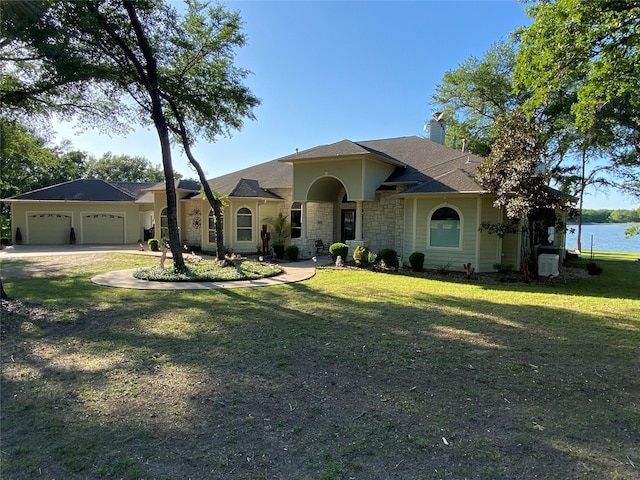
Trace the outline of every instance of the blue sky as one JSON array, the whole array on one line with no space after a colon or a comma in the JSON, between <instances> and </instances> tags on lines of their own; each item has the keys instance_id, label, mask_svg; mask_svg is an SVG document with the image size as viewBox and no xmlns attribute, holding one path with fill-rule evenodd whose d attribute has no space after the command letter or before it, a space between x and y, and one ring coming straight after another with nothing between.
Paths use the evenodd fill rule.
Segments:
<instances>
[{"instance_id":1,"label":"blue sky","mask_svg":"<svg viewBox=\"0 0 640 480\"><path fill-rule=\"evenodd\" d=\"M201 142L193 150L210 178L318 145L349 139L354 141L424 134L423 125L433 112L430 99L445 72L456 68L471 56L482 57L491 46L519 27L531 23L524 11L525 7L516 0L451 1L349 1L242 1L224 2L229 9L240 11L249 44L237 52L236 65L254 72L245 82L263 103L254 111L257 121L247 121L243 130L212 144ZM98 156L106 152L145 156L154 164L161 164L160 148L155 132L139 129L126 136L108 136L90 131L77 136L69 124L58 124L58 140L68 138L76 148ZM633 208L629 200L614 194L587 196L586 208ZM197 177L190 169L184 156L176 149L173 166L185 176Z\"/></svg>"}]
</instances>

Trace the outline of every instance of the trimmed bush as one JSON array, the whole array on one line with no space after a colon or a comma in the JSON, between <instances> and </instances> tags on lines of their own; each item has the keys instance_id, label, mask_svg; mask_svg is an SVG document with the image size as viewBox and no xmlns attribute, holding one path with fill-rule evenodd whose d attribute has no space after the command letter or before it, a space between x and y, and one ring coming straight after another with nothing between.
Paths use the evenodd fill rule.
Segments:
<instances>
[{"instance_id":1,"label":"trimmed bush","mask_svg":"<svg viewBox=\"0 0 640 480\"><path fill-rule=\"evenodd\" d=\"M586 264L586 267L588 271L589 275L599 275L601 274L603 269L595 263L591 262Z\"/></svg>"},{"instance_id":2,"label":"trimmed bush","mask_svg":"<svg viewBox=\"0 0 640 480\"><path fill-rule=\"evenodd\" d=\"M75 244L76 242L76 236L75 231L73 227L71 227L70 234L70 244Z\"/></svg>"},{"instance_id":3,"label":"trimmed bush","mask_svg":"<svg viewBox=\"0 0 640 480\"><path fill-rule=\"evenodd\" d=\"M493 264L493 268L499 273L504 275L513 273L514 268L513 264L498 263L494 263L496 264Z\"/></svg>"},{"instance_id":4,"label":"trimmed bush","mask_svg":"<svg viewBox=\"0 0 640 480\"><path fill-rule=\"evenodd\" d=\"M383 249L378 253L378 257L379 257L383 267L391 269L392 268L398 268L399 266L397 252L393 249L386 248L388 249Z\"/></svg>"},{"instance_id":5,"label":"trimmed bush","mask_svg":"<svg viewBox=\"0 0 640 480\"><path fill-rule=\"evenodd\" d=\"M159 251L159 246L160 244L158 239L152 238L147 241L150 250L153 251Z\"/></svg>"},{"instance_id":6,"label":"trimmed bush","mask_svg":"<svg viewBox=\"0 0 640 480\"><path fill-rule=\"evenodd\" d=\"M329 248L329 252L334 263L339 255L345 263L346 262L349 248L346 244L338 242L332 244Z\"/></svg>"},{"instance_id":7,"label":"trimmed bush","mask_svg":"<svg viewBox=\"0 0 640 480\"><path fill-rule=\"evenodd\" d=\"M297 261L299 256L299 247L295 245L289 245L286 249L286 254L287 258L291 261Z\"/></svg>"},{"instance_id":8,"label":"trimmed bush","mask_svg":"<svg viewBox=\"0 0 640 480\"><path fill-rule=\"evenodd\" d=\"M282 243L273 243L273 248L275 255L277 259L284 259L285 251L285 245Z\"/></svg>"},{"instance_id":9,"label":"trimmed bush","mask_svg":"<svg viewBox=\"0 0 640 480\"><path fill-rule=\"evenodd\" d=\"M409 261L414 272L422 272L423 270L425 256L424 253L420 252L414 252L409 256Z\"/></svg>"},{"instance_id":10,"label":"trimmed bush","mask_svg":"<svg viewBox=\"0 0 640 480\"><path fill-rule=\"evenodd\" d=\"M15 239L15 241L17 245L21 245L22 243L22 236L20 228L18 228L20 227L16 228Z\"/></svg>"},{"instance_id":11,"label":"trimmed bush","mask_svg":"<svg viewBox=\"0 0 640 480\"><path fill-rule=\"evenodd\" d=\"M5 248L11 244L10 239L5 237L1 237L3 238L0 238L0 246L1 248Z\"/></svg>"},{"instance_id":12,"label":"trimmed bush","mask_svg":"<svg viewBox=\"0 0 640 480\"><path fill-rule=\"evenodd\" d=\"M369 263L370 251L367 246L358 246L354 251L353 256L356 266L363 268L369 267L370 261Z\"/></svg>"}]
</instances>

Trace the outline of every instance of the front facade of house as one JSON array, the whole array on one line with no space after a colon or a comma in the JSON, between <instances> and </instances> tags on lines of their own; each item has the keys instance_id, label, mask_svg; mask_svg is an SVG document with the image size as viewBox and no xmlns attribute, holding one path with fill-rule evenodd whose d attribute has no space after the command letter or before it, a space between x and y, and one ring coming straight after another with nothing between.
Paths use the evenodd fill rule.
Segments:
<instances>
[{"instance_id":1,"label":"front facade of house","mask_svg":"<svg viewBox=\"0 0 640 480\"><path fill-rule=\"evenodd\" d=\"M497 223L505 220L501 211L493 207L494 197L474 182L475 170L482 159L421 137L402 137L362 142L343 141L306 150L209 180L212 190L227 196L222 221L226 249L241 254L254 254L262 247L261 230L267 219L282 214L295 224L287 243L298 245L302 258L314 256L318 239L328 246L335 242L348 243L351 254L357 245L367 245L373 252L392 247L406 264L411 253L416 251L425 253L425 268L447 267L453 270L462 270L464 264L471 263L477 272L492 271L495 263L520 265L523 244L521 234L507 234L502 238L479 230L481 223ZM13 235L20 227L23 244L68 243L70 228L74 228L77 243L131 243L151 237L166 237L166 201L164 185L109 183L98 180L79 180L10 198ZM176 187L178 198L178 220L182 243L212 252L216 250L215 223L212 210L194 182L178 181ZM555 235L554 244L564 249L564 235Z\"/></svg>"}]
</instances>

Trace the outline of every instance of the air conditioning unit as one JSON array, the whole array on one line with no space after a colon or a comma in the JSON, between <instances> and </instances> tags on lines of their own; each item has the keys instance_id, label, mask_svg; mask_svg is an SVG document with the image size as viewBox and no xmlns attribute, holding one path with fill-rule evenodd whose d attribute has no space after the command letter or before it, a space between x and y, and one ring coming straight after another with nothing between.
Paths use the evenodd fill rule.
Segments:
<instances>
[{"instance_id":1,"label":"air conditioning unit","mask_svg":"<svg viewBox=\"0 0 640 480\"><path fill-rule=\"evenodd\" d=\"M559 255L553 254L540 254L538 257L538 275L541 277L557 277L559 274Z\"/></svg>"}]
</instances>

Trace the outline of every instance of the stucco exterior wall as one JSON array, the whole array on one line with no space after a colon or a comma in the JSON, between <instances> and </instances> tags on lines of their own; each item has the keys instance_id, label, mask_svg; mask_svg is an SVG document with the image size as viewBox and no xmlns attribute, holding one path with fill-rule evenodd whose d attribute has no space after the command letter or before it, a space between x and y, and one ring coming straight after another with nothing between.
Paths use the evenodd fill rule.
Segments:
<instances>
[{"instance_id":1,"label":"stucco exterior wall","mask_svg":"<svg viewBox=\"0 0 640 480\"><path fill-rule=\"evenodd\" d=\"M478 265L473 265L478 272L490 272L494 270L493 265L501 262L502 245L502 241L498 235L494 234L490 234L486 231L478 232L479 244L478 254L479 261ZM501 211L493 207L493 197L480 196L480 211L481 212L480 223L497 223L501 221ZM478 223L476 229L480 228Z\"/></svg>"},{"instance_id":2,"label":"stucco exterior wall","mask_svg":"<svg viewBox=\"0 0 640 480\"><path fill-rule=\"evenodd\" d=\"M402 252L403 261L407 261L410 254L415 251L425 253L425 269L435 269L445 267L451 270L462 271L464 264L470 262L475 266L476 262L476 236L478 225L476 210L477 201L475 196L461 196L433 197L409 197L404 199L405 209L404 221L405 231L403 236L404 242ZM456 209L460 215L460 245L456 248L437 247L431 246L429 240L430 216L436 209L445 206Z\"/></svg>"}]
</instances>

